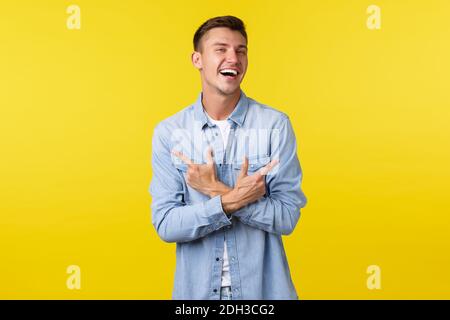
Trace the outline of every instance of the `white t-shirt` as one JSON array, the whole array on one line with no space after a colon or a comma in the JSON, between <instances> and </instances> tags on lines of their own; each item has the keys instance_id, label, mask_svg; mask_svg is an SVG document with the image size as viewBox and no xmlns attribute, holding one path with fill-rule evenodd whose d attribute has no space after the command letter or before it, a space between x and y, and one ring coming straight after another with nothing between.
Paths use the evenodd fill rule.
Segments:
<instances>
[{"instance_id":1,"label":"white t-shirt","mask_svg":"<svg viewBox=\"0 0 450 320\"><path fill-rule=\"evenodd\" d=\"M222 272L221 285L222 287L227 286L231 286L231 280L229 270L230 272L229 266L229 262L227 250L226 240L224 240L224 244L223 263ZM228 140L228 138L230 130L230 123L226 120L215 120L213 119L205 112L211 122L219 127L224 145L224 149L226 148Z\"/></svg>"}]
</instances>

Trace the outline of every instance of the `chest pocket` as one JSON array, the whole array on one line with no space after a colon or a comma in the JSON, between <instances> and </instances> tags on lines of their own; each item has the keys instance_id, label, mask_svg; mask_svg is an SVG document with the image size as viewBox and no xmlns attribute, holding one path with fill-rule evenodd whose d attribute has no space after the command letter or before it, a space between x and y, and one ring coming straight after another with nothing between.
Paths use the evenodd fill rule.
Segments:
<instances>
[{"instance_id":1,"label":"chest pocket","mask_svg":"<svg viewBox=\"0 0 450 320\"><path fill-rule=\"evenodd\" d=\"M186 173L188 169L187 165L183 163L176 163L174 164L177 169L183 173Z\"/></svg>"},{"instance_id":2,"label":"chest pocket","mask_svg":"<svg viewBox=\"0 0 450 320\"><path fill-rule=\"evenodd\" d=\"M187 165L183 163L175 163L174 165L179 172L180 175L183 176L183 193L184 201L186 204L197 203L195 202L205 201L210 199L210 197L196 190L186 183L185 177L188 170L188 165Z\"/></svg>"},{"instance_id":3,"label":"chest pocket","mask_svg":"<svg viewBox=\"0 0 450 320\"><path fill-rule=\"evenodd\" d=\"M248 167L248 175L250 175L256 172L265 166L270 163L270 157L266 155L258 156L257 154L256 156L252 156L248 157L249 166ZM241 160L233 163L233 166L234 170L240 170L242 166L243 161Z\"/></svg>"}]
</instances>

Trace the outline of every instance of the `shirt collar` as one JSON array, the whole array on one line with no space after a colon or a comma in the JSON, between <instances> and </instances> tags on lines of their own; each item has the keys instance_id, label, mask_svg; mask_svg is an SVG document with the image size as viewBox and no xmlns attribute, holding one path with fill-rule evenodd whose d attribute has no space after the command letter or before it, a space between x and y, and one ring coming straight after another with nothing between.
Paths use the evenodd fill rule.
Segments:
<instances>
[{"instance_id":1,"label":"shirt collar","mask_svg":"<svg viewBox=\"0 0 450 320\"><path fill-rule=\"evenodd\" d=\"M236 106L233 111L228 118L237 124L237 125L241 126L243 125L248 108L248 103L249 105L248 99L243 91L241 90L240 98ZM197 100L194 104L194 115L196 122L200 124L202 130L206 124L212 127L212 123L209 121L204 109L202 102L202 91L198 96Z\"/></svg>"}]
</instances>

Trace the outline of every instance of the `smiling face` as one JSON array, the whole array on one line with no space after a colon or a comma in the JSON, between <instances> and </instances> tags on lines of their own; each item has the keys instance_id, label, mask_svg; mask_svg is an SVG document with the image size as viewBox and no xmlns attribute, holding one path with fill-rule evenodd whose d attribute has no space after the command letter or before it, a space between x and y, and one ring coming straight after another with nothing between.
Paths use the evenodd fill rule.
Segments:
<instances>
[{"instance_id":1,"label":"smiling face","mask_svg":"<svg viewBox=\"0 0 450 320\"><path fill-rule=\"evenodd\" d=\"M192 61L195 67L200 71L202 82L203 90L212 90L221 95L232 95L240 90L240 85L245 75L248 66L247 49L246 41L244 37L239 31L235 31L225 27L218 27L210 30L202 37L199 52L195 51L192 55Z\"/></svg>"}]
</instances>

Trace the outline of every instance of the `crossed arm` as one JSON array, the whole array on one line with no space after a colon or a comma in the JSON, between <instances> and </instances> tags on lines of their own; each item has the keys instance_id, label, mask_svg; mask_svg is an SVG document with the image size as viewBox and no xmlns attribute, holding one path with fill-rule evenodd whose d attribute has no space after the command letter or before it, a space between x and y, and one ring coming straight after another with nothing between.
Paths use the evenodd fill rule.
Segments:
<instances>
[{"instance_id":1,"label":"crossed arm","mask_svg":"<svg viewBox=\"0 0 450 320\"><path fill-rule=\"evenodd\" d=\"M216 171L211 147L207 153L207 164L194 164L190 159L180 152L175 150L171 152L188 166L188 170L186 176L186 183L196 190L212 198L221 194L221 203L226 214L231 214L262 197L266 192L264 177L267 174L278 164L278 159L273 159L269 164L262 168L255 174L250 176L247 174L248 170L248 160L245 156L235 187L231 188L226 185L217 179Z\"/></svg>"},{"instance_id":2,"label":"crossed arm","mask_svg":"<svg viewBox=\"0 0 450 320\"><path fill-rule=\"evenodd\" d=\"M210 199L199 203L189 204L184 202L183 183L177 170L173 165L171 159L171 150L167 139L169 132L163 129L156 129L153 138L153 153L152 157L153 171L153 177L150 189L152 196L152 222L161 238L168 242L185 242L195 240L232 223L227 216L231 214L247 225L264 231L280 235L287 235L293 231L300 216L300 208L306 204L306 199L300 188L302 177L302 173L296 153L296 139L287 117L281 125L280 134L280 144L272 146L272 155L279 155L279 160L274 160L256 174L247 175L248 165L248 160L244 159L235 187L227 186L217 179L211 152L206 164L194 164L182 154L176 152L172 154L183 160L188 166L188 171L185 177L187 184L198 191L210 197ZM278 165L277 174L266 174Z\"/></svg>"}]
</instances>

